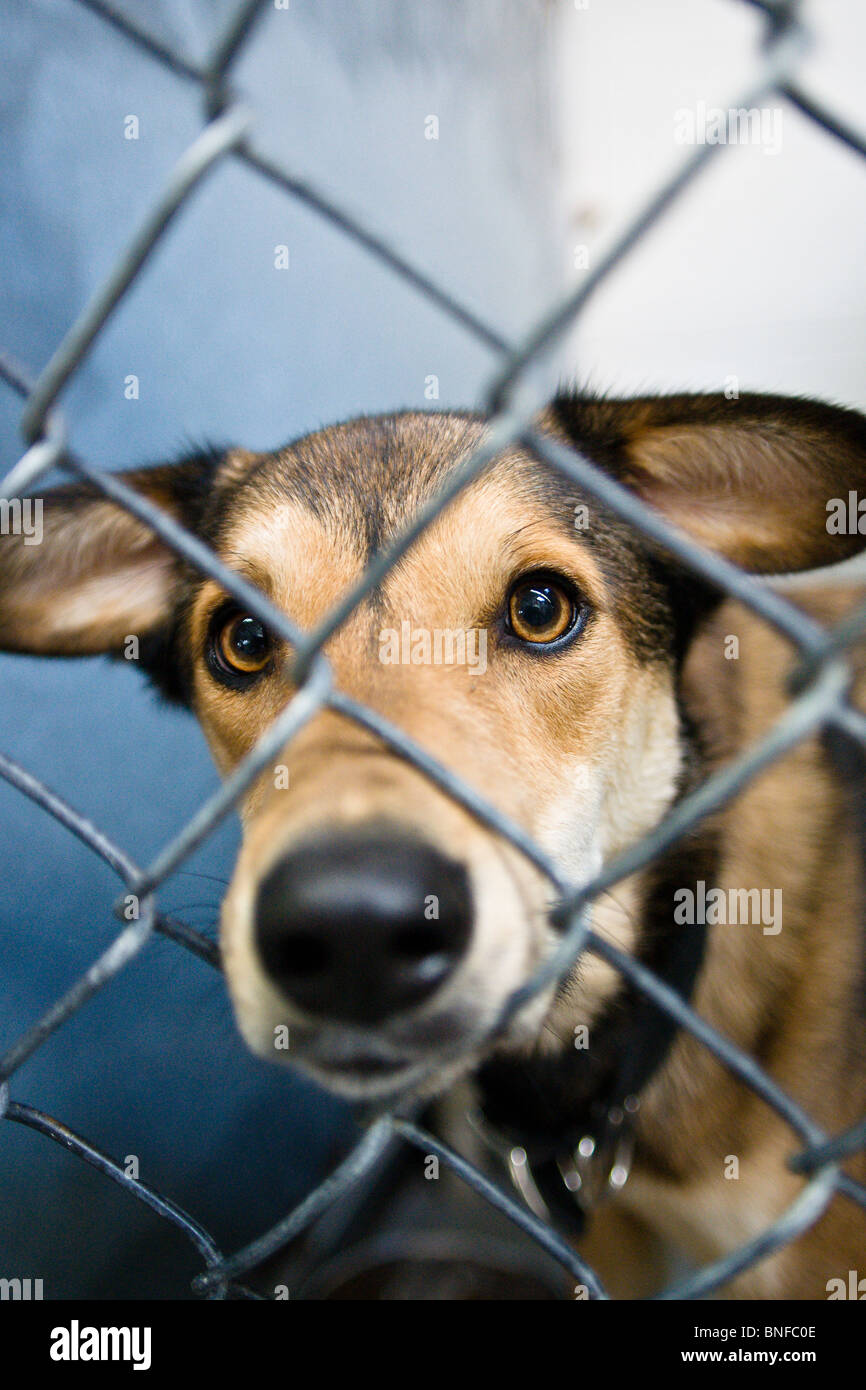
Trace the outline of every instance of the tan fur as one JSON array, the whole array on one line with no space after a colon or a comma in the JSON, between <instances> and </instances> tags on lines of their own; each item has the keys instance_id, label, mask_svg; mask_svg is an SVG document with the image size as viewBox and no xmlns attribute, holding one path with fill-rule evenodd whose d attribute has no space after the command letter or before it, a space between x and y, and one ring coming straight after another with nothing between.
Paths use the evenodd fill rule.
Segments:
<instances>
[{"instance_id":1,"label":"tan fur","mask_svg":"<svg viewBox=\"0 0 866 1390\"><path fill-rule=\"evenodd\" d=\"M866 1107L862 1016L863 949L854 905L860 900L855 838L837 789L825 774L816 740L810 739L762 775L736 802L736 811L722 819L724 851L720 885L764 884L782 887L785 913L781 932L754 940L759 927L740 925L710 934L709 958L695 1000L696 1011L757 1059L816 1122L835 1132L861 1119ZM803 1186L784 1161L799 1146L789 1127L691 1038L681 1034L668 1064L642 1101L641 1130L656 1161L638 1168L624 1196L630 1210L653 1213L652 1226L702 1262L761 1232ZM790 646L742 607L725 604L692 651L688 674L691 703L707 728L715 730L720 759L756 740L782 712L788 699L783 680L792 667ZM825 1282L863 1264L864 1222L856 1207L837 1198L828 1212L803 1238L736 1281L725 1293L742 1297L826 1298ZM848 591L797 594L799 601L827 624L843 616L859 596ZM735 668L736 706L726 700L719 656L727 633L740 637L740 658ZM866 1180L866 1163L861 1156L845 1166L860 1181ZM724 1177L727 1156L739 1158L739 1179Z\"/></svg>"}]
</instances>

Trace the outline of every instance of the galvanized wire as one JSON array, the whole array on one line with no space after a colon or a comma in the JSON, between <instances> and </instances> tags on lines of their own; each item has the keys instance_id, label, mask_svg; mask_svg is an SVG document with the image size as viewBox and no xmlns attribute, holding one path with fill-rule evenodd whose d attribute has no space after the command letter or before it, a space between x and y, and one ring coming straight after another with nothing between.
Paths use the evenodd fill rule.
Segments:
<instances>
[{"instance_id":1,"label":"galvanized wire","mask_svg":"<svg viewBox=\"0 0 866 1390\"><path fill-rule=\"evenodd\" d=\"M866 1190L838 1165L866 1147L866 1118L843 1134L828 1136L748 1054L724 1037L649 968L593 932L589 907L599 895L651 862L742 791L760 772L823 727L841 728L866 747L866 718L847 702L850 648L866 634L866 606L829 631L765 583L699 546L574 450L537 432L532 420L544 400L531 375L574 325L592 297L716 156L724 143L699 145L647 201L582 285L550 310L520 344L513 344L379 235L350 215L330 196L263 155L253 144L254 107L230 90L232 69L270 5L267 0L242 0L202 66L190 61L105 0L68 0L86 9L175 76L200 86L206 124L168 178L162 194L37 379L0 353L0 379L26 399L20 427L29 448L0 485L0 499L20 495L56 466L89 483L152 529L166 546L215 581L293 650L286 669L297 691L269 730L194 817L145 868L27 771L0 753L0 775L104 859L121 880L138 913L89 969L8 1048L0 1061L0 1116L42 1132L102 1172L183 1232L199 1252L206 1268L194 1279L194 1290L213 1298L260 1296L237 1281L298 1236L366 1176L394 1142L401 1139L442 1160L458 1177L538 1243L593 1298L608 1297L601 1282L566 1239L454 1150L398 1112L377 1117L336 1170L283 1219L236 1254L226 1257L196 1220L57 1120L10 1098L9 1083L26 1059L146 946L155 930L219 969L218 949L207 938L158 911L157 894L168 876L212 833L276 753L318 712L329 707L367 729L542 871L555 889L565 930L556 950L505 1004L491 1033L497 1037L528 1002L560 982L584 952L595 953L706 1048L790 1127L799 1142L787 1164L808 1181L785 1212L758 1236L660 1294L660 1299L706 1297L802 1233L840 1196L866 1207ZM500 359L485 396L490 432L398 538L382 551L312 632L303 632L257 588L221 562L205 544L122 480L80 458L71 448L57 400L174 218L185 210L209 170L234 158L325 219L471 334ZM323 646L455 497L514 443L521 444L619 515L640 534L776 628L798 651L801 663L788 709L762 739L677 804L660 825L578 888L568 882L528 834L384 717L335 688ZM865 135L800 87L797 68L813 44L793 0L746 0L767 19L757 70L745 96L735 95L727 110L753 106L773 95L789 100L804 116L851 151L866 156Z\"/></svg>"}]
</instances>

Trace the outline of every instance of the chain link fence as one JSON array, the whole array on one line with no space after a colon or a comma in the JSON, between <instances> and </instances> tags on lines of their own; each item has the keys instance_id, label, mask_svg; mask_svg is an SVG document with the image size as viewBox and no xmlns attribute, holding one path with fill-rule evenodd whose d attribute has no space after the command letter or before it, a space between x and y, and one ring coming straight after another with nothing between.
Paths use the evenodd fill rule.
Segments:
<instances>
[{"instance_id":1,"label":"chain link fence","mask_svg":"<svg viewBox=\"0 0 866 1390\"><path fill-rule=\"evenodd\" d=\"M0 753L0 775L107 862L141 910L75 984L0 1056L0 1115L39 1132L104 1174L184 1234L204 1264L192 1287L209 1298L260 1297L243 1278L294 1239L372 1172L395 1138L434 1156L530 1237L596 1300L608 1296L598 1276L555 1228L489 1180L479 1169L403 1114L378 1116L343 1162L286 1217L242 1250L227 1256L193 1216L55 1118L11 1096L12 1077L35 1051L141 951L157 931L219 970L219 955L212 941L160 912L157 894L166 880L231 812L253 780L317 712L331 708L367 729L540 869L560 897L565 928L555 951L505 1005L494 1033L496 1037L531 999L566 976L584 952L598 956L697 1040L781 1117L793 1135L788 1167L808 1179L794 1201L763 1233L656 1295L664 1300L707 1296L808 1229L835 1199L866 1206L866 1189L840 1168L847 1157L866 1148L866 1119L842 1134L828 1135L747 1055L705 1022L680 995L645 966L592 931L589 908L598 896L654 860L710 815L731 802L763 770L818 730L837 728L866 746L866 717L849 703L849 651L866 634L866 605L832 631L812 622L780 593L698 546L573 450L539 434L532 422L544 401L531 376L574 325L592 296L725 144L698 144L634 217L601 261L522 343L512 344L379 236L358 223L325 194L256 150L253 112L231 87L232 68L255 27L274 7L273 0L242 0L206 64L198 67L104 0L69 0L94 13L157 63L201 90L206 123L172 172L157 203L37 379L0 354L0 377L26 401L21 421L27 451L0 485L0 500L21 496L55 466L90 483L153 530L167 547L210 578L292 649L288 672L298 690L266 734L180 833L147 865L140 865L28 771ZM400 537L385 549L313 632L301 631L257 589L221 563L209 548L117 477L92 465L74 451L55 401L168 229L215 166L227 158L239 161L331 223L501 358L484 403L490 433ZM334 688L323 646L450 501L508 445L516 442L555 468L669 554L760 616L792 644L801 658L787 711L765 737L680 801L651 834L606 865L593 880L576 892L533 840L384 718ZM736 0L759 9L766 24L753 82L730 101L727 115L781 96L850 151L866 157L866 138L799 87L797 69L812 43L795 0Z\"/></svg>"}]
</instances>

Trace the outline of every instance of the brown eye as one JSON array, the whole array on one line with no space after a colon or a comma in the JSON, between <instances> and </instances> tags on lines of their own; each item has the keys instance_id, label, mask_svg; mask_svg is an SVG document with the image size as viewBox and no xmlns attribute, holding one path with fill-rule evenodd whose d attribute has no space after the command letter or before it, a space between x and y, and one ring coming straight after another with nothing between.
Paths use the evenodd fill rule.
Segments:
<instances>
[{"instance_id":1,"label":"brown eye","mask_svg":"<svg viewBox=\"0 0 866 1390\"><path fill-rule=\"evenodd\" d=\"M510 630L520 641L535 645L551 645L567 635L576 627L582 611L570 583L556 576L543 571L524 576L512 587L508 601L508 622Z\"/></svg>"},{"instance_id":2,"label":"brown eye","mask_svg":"<svg viewBox=\"0 0 866 1390\"><path fill-rule=\"evenodd\" d=\"M209 649L211 669L219 676L253 677L263 671L270 661L272 653L272 642L262 622L248 614L235 612L218 619L213 629Z\"/></svg>"}]
</instances>

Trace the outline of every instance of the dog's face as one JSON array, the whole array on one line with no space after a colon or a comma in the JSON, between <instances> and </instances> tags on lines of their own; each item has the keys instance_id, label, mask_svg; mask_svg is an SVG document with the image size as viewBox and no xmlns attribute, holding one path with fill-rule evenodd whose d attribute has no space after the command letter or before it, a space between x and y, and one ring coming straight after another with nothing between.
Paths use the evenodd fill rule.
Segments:
<instances>
[{"instance_id":1,"label":"dog's face","mask_svg":"<svg viewBox=\"0 0 866 1390\"><path fill-rule=\"evenodd\" d=\"M580 883L659 822L683 783L677 672L694 628L712 595L641 547L625 527L528 454L513 448L456 498L324 646L337 688L390 721L528 834L570 882ZM381 1099L431 1091L480 1059L504 1004L555 945L549 883L523 856L414 767L344 714L325 706L249 789L242 804L243 844L223 910L221 947L241 1032L258 1054L299 1065L337 1092ZM290 652L211 580L191 573L132 519L83 489L49 497L42 554L7 536L0 545L0 642L8 648L67 654L117 649L137 635L151 673L195 711L222 772L235 768L292 697ZM335 426L269 456L233 452L131 476L134 483L206 540L222 560L258 586L303 629L313 629L484 436L484 424L472 416L408 414ZM561 402L542 423L571 440L708 544L756 570L779 571L844 558L858 543L826 529L826 504L863 465L863 423L844 411L760 398L733 404L702 397L627 403ZM515 1018L506 1047L570 1047L573 1021L592 1022L618 986L601 962L585 962L565 989L541 996ZM639 917L626 886L594 908L596 925L631 950Z\"/></svg>"},{"instance_id":2,"label":"dog's face","mask_svg":"<svg viewBox=\"0 0 866 1390\"><path fill-rule=\"evenodd\" d=\"M338 688L385 717L531 835L568 878L587 879L615 852L654 824L673 797L679 769L676 708L669 664L648 639L652 609L659 618L664 600L648 574L633 565L629 584L578 526L571 494L526 457L513 453L460 495L324 648ZM290 1055L334 1088L365 1095L441 1078L474 1056L509 995L528 978L554 940L548 923L549 887L520 855L405 761L345 717L328 710L313 718L251 790L244 804L245 843L223 911L223 946L228 976L243 1034L257 1051L272 1055L281 1023L291 1026ZM362 422L329 431L252 465L227 507L216 548L306 630L317 626L368 564L483 434L477 422L409 416L386 424ZM221 768L228 771L268 727L293 693L286 672L289 655L211 582L198 587L186 617L193 704ZM519 1020L518 1034L535 1035L549 1000Z\"/></svg>"}]
</instances>

